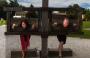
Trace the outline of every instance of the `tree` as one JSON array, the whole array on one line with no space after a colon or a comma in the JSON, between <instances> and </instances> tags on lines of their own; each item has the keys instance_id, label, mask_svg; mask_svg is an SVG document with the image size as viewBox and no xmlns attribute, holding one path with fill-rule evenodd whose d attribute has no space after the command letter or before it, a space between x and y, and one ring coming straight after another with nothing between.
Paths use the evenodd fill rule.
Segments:
<instances>
[{"instance_id":1,"label":"tree","mask_svg":"<svg viewBox=\"0 0 90 58\"><path fill-rule=\"evenodd\" d=\"M86 20L90 20L90 9L85 9L85 18Z\"/></svg>"},{"instance_id":2,"label":"tree","mask_svg":"<svg viewBox=\"0 0 90 58\"><path fill-rule=\"evenodd\" d=\"M19 6L19 2L18 4L17 0L8 0L10 1L9 6L12 7L18 7Z\"/></svg>"},{"instance_id":3,"label":"tree","mask_svg":"<svg viewBox=\"0 0 90 58\"><path fill-rule=\"evenodd\" d=\"M70 14L72 14L73 10L73 8L70 4L68 8L69 10L67 12L68 16Z\"/></svg>"},{"instance_id":4,"label":"tree","mask_svg":"<svg viewBox=\"0 0 90 58\"><path fill-rule=\"evenodd\" d=\"M78 16L78 12L81 12L82 11L81 7L77 4L74 4L72 7L71 4L68 8L69 10L67 12L68 16L75 19L76 18L77 20Z\"/></svg>"},{"instance_id":5,"label":"tree","mask_svg":"<svg viewBox=\"0 0 90 58\"><path fill-rule=\"evenodd\" d=\"M28 13L26 15L26 17L31 18L36 18L37 16L36 11L32 10L28 11ZM34 8L34 7L31 3L30 8Z\"/></svg>"},{"instance_id":6,"label":"tree","mask_svg":"<svg viewBox=\"0 0 90 58\"><path fill-rule=\"evenodd\" d=\"M4 7L8 6L8 5L7 1L0 1L0 7Z\"/></svg>"},{"instance_id":7,"label":"tree","mask_svg":"<svg viewBox=\"0 0 90 58\"><path fill-rule=\"evenodd\" d=\"M9 6L10 7L22 7L21 4L20 6L17 0L9 0L10 1ZM11 14L11 18L12 17L15 15L15 11L14 10Z\"/></svg>"},{"instance_id":8,"label":"tree","mask_svg":"<svg viewBox=\"0 0 90 58\"><path fill-rule=\"evenodd\" d=\"M6 0L2 1L0 1L0 18L2 18L6 19L6 13L7 12L3 11L3 7L7 7L9 5Z\"/></svg>"}]
</instances>

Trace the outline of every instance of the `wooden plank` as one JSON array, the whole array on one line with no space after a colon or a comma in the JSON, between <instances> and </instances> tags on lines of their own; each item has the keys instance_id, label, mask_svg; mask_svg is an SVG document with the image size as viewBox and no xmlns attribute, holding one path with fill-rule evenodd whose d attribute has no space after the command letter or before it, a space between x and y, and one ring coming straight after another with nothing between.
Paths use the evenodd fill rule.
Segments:
<instances>
[{"instance_id":1,"label":"wooden plank","mask_svg":"<svg viewBox=\"0 0 90 58\"><path fill-rule=\"evenodd\" d=\"M48 57L50 58L54 57L53 58L60 56L59 55L58 49L48 49ZM69 57L73 56L73 53L71 49L69 48L64 48L63 53L62 51L62 56L65 57ZM41 50L40 52L40 58L41 56Z\"/></svg>"},{"instance_id":2,"label":"wooden plank","mask_svg":"<svg viewBox=\"0 0 90 58\"><path fill-rule=\"evenodd\" d=\"M58 57L59 55L58 49L48 49L48 57ZM73 54L72 50L69 48L64 48L63 53L62 51L62 55L63 57L72 56Z\"/></svg>"},{"instance_id":3,"label":"wooden plank","mask_svg":"<svg viewBox=\"0 0 90 58\"><path fill-rule=\"evenodd\" d=\"M37 49L31 49L26 52L26 57L37 57L38 56L37 53ZM11 58L13 58L22 57L22 53L23 52L19 51L13 50L15 51L11 51Z\"/></svg>"}]
</instances>

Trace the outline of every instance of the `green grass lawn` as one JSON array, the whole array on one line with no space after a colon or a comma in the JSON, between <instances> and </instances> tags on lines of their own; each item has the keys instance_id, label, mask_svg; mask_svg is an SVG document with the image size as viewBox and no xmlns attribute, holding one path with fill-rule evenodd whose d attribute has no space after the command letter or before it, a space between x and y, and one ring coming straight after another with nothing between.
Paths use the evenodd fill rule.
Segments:
<instances>
[{"instance_id":1,"label":"green grass lawn","mask_svg":"<svg viewBox=\"0 0 90 58\"><path fill-rule=\"evenodd\" d=\"M90 21L83 21L83 28L90 28Z\"/></svg>"},{"instance_id":2,"label":"green grass lawn","mask_svg":"<svg viewBox=\"0 0 90 58\"><path fill-rule=\"evenodd\" d=\"M84 29L81 31L85 33L81 36L85 38L90 38L90 30L83 30L86 28L90 28L90 21L83 21L83 28Z\"/></svg>"},{"instance_id":3,"label":"green grass lawn","mask_svg":"<svg viewBox=\"0 0 90 58\"><path fill-rule=\"evenodd\" d=\"M81 36L85 38L90 38L90 30L83 30L84 34Z\"/></svg>"},{"instance_id":4,"label":"green grass lawn","mask_svg":"<svg viewBox=\"0 0 90 58\"><path fill-rule=\"evenodd\" d=\"M90 30L82 30L83 34L69 34L68 37L78 37L90 39Z\"/></svg>"},{"instance_id":5,"label":"green grass lawn","mask_svg":"<svg viewBox=\"0 0 90 58\"><path fill-rule=\"evenodd\" d=\"M85 34L70 34L69 37L76 37L89 38L90 40L90 30L83 30L86 28L90 28L90 21L83 21L83 27L82 32Z\"/></svg>"}]
</instances>

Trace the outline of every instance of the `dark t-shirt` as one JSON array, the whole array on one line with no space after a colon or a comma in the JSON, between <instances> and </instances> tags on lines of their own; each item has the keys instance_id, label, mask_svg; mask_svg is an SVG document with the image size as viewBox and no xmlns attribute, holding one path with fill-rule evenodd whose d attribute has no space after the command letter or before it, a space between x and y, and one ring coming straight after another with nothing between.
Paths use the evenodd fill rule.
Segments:
<instances>
[{"instance_id":1,"label":"dark t-shirt","mask_svg":"<svg viewBox=\"0 0 90 58\"><path fill-rule=\"evenodd\" d=\"M25 28L27 29L22 29L20 36L24 37L25 41L27 41L29 35L30 38L30 32L29 28Z\"/></svg>"},{"instance_id":2,"label":"dark t-shirt","mask_svg":"<svg viewBox=\"0 0 90 58\"><path fill-rule=\"evenodd\" d=\"M68 33L68 27L66 28L64 28L62 24L59 24L57 25L58 29L58 34L63 35L67 35Z\"/></svg>"}]
</instances>

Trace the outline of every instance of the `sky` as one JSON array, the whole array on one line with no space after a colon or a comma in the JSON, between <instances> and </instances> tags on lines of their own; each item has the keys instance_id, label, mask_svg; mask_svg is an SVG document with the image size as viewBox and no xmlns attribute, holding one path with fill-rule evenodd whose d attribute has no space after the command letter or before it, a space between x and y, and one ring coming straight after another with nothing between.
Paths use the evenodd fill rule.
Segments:
<instances>
[{"instance_id":1,"label":"sky","mask_svg":"<svg viewBox=\"0 0 90 58\"><path fill-rule=\"evenodd\" d=\"M49 7L68 7L69 5L78 4L80 4L78 5L84 8L89 8L90 10L90 0L49 0ZM18 0L19 4L23 5L27 7L29 7L32 3L34 6L35 7L41 7L42 5L42 0Z\"/></svg>"}]
</instances>

